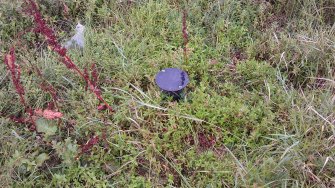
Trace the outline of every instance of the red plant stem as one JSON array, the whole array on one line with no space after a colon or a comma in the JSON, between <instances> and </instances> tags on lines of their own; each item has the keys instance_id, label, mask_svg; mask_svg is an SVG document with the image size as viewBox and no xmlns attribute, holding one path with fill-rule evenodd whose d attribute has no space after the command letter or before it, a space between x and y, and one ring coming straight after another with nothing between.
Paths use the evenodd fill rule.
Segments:
<instances>
[{"instance_id":1,"label":"red plant stem","mask_svg":"<svg viewBox=\"0 0 335 188\"><path fill-rule=\"evenodd\" d=\"M13 84L15 88L17 94L19 95L21 104L26 108L27 107L26 102L24 98L25 91L21 83L20 82L21 70L20 65L16 64L15 61L16 60L15 56L15 52L14 48L11 48L9 54L5 55L4 63L6 64L8 70L10 71L12 79Z\"/></svg>"},{"instance_id":2,"label":"red plant stem","mask_svg":"<svg viewBox=\"0 0 335 188\"><path fill-rule=\"evenodd\" d=\"M36 66L35 68L34 66L34 69L37 75L42 79L42 83L40 83L40 86L43 91L48 92L51 96L53 100L54 104L55 103L58 101L57 90L49 83L43 78L43 75L40 69Z\"/></svg>"},{"instance_id":3,"label":"red plant stem","mask_svg":"<svg viewBox=\"0 0 335 188\"><path fill-rule=\"evenodd\" d=\"M95 94L97 98L107 106L107 108L113 111L112 107L104 100L99 89L95 88L97 87L92 82L73 62L67 54L67 53L66 49L59 44L53 30L48 27L37 7L37 4L32 0L25 0L26 5L27 3L26 12L30 15L34 17L34 19L35 27L34 32L39 33L45 37L47 42L49 46L51 46L53 51L55 51L58 55L62 57L62 61L61 62L70 70L72 70L76 72L85 80L91 91Z\"/></svg>"},{"instance_id":4,"label":"red plant stem","mask_svg":"<svg viewBox=\"0 0 335 188\"><path fill-rule=\"evenodd\" d=\"M188 60L187 57L187 48L188 40L187 25L186 21L187 19L187 13L186 9L183 10L182 25L182 30L184 42L183 50L184 52L184 60L186 64Z\"/></svg>"},{"instance_id":5,"label":"red plant stem","mask_svg":"<svg viewBox=\"0 0 335 188\"><path fill-rule=\"evenodd\" d=\"M84 68L84 73L85 79L88 79L89 78L89 74L88 73L87 68ZM87 91L88 87L87 83L85 86L85 91Z\"/></svg>"},{"instance_id":6,"label":"red plant stem","mask_svg":"<svg viewBox=\"0 0 335 188\"><path fill-rule=\"evenodd\" d=\"M98 79L98 75L95 63L94 62L91 66L91 74L93 85L97 85Z\"/></svg>"},{"instance_id":7,"label":"red plant stem","mask_svg":"<svg viewBox=\"0 0 335 188\"><path fill-rule=\"evenodd\" d=\"M20 65L16 64L15 61L16 60L15 55L15 49L12 47L10 50L9 54L5 55L4 63L6 64L7 68L10 72L11 73L12 81L16 91L20 98L20 103L24 106L25 110L25 112L29 114L29 118L28 119L22 118L16 118L12 116L9 118L15 122L23 123L28 122L29 122L33 125L30 128L30 130L35 130L36 127L35 122L32 116L33 116L33 112L31 108L29 108L24 98L25 93L24 88L20 81L21 75L21 70Z\"/></svg>"}]
</instances>

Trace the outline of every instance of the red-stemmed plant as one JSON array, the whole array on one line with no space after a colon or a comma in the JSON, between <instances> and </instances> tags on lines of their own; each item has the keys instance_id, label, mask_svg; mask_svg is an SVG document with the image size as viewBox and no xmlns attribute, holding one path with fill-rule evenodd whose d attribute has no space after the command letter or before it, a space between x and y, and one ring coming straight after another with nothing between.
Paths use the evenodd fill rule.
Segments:
<instances>
[{"instance_id":1,"label":"red-stemmed plant","mask_svg":"<svg viewBox=\"0 0 335 188\"><path fill-rule=\"evenodd\" d=\"M33 27L19 33L18 37L22 37L25 33L32 32L42 35L51 49L59 55L62 63L70 70L75 72L84 79L87 85L86 87L95 94L95 95L103 104L99 106L104 106L104 108L113 111L111 107L103 98L97 84L98 80L98 75L95 64L92 64L91 69L91 80L89 77L87 70L81 71L75 63L71 59L67 54L66 49L60 45L54 32L46 23L38 9L37 3L33 0L24 0L25 4L24 12L33 17L34 25ZM15 90L18 95L20 99L20 103L24 106L25 111L28 115L28 117L20 116L21 117L11 116L8 117L13 121L19 123L28 123L32 125L29 129L33 130L37 129L36 128L35 118L39 115L35 112L39 112L40 109L32 109L28 104L25 99L25 91L20 79L21 77L21 69L20 65L16 63L15 49L12 47L9 52L9 53L5 55L4 62L8 71L10 73ZM42 80L39 85L44 92L48 92L51 96L53 100L53 102L49 104L48 108L42 111L51 112L58 116L54 118L59 118L63 115L58 112L53 110L58 100L57 91L51 84L44 80L41 72L38 67L34 67L35 72ZM1 113L2 117L5 113Z\"/></svg>"},{"instance_id":2,"label":"red-stemmed plant","mask_svg":"<svg viewBox=\"0 0 335 188\"><path fill-rule=\"evenodd\" d=\"M49 27L47 25L41 14L38 9L37 4L32 0L25 0L26 5L25 12L29 15L31 15L34 19L35 26L33 30L36 33L40 34L46 38L46 41L53 51L57 53L61 58L61 62L70 70L74 71L75 72L84 79L88 87L95 95L109 110L113 111L112 107L105 101L101 94L101 90L97 87L95 78L93 77L97 75L94 63L92 74L93 80L90 80L85 72L86 71L81 71L79 68L71 59L67 54L67 50L58 43L57 38L53 30Z\"/></svg>"},{"instance_id":3,"label":"red-stemmed plant","mask_svg":"<svg viewBox=\"0 0 335 188\"><path fill-rule=\"evenodd\" d=\"M186 24L187 17L187 13L186 9L183 10L182 23L182 31L184 43L183 44L184 60L185 64L186 63L188 62L187 53L188 36L187 29L187 22Z\"/></svg>"},{"instance_id":4,"label":"red-stemmed plant","mask_svg":"<svg viewBox=\"0 0 335 188\"><path fill-rule=\"evenodd\" d=\"M25 112L28 113L28 118L11 116L9 118L13 121L19 123L29 123L33 125L29 128L34 131L36 127L35 121L33 117L34 112L33 111L28 105L26 102L24 95L25 95L25 91L20 79L21 77L21 69L20 65L16 63L15 49L12 46L9 53L5 55L5 57L4 62L7 68L11 75L12 81L15 88L16 93L18 94L20 98L20 102L25 109Z\"/></svg>"}]
</instances>

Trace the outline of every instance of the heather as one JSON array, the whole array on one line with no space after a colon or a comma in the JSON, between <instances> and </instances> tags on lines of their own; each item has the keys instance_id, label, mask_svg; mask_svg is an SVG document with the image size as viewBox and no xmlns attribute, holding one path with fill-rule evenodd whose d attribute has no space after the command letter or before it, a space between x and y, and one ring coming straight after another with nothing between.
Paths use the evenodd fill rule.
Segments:
<instances>
[{"instance_id":1,"label":"heather","mask_svg":"<svg viewBox=\"0 0 335 188\"><path fill-rule=\"evenodd\" d=\"M335 175L335 63L334 2L330 0L319 1L313 0L274 1L256 0L211 0L177 1L173 0L105 1L46 1L38 0L12 1L4 0L0 4L0 187L189 187L335 187ZM154 81L156 72L169 67L180 67L188 73L190 81L181 100L175 101L162 95ZM79 22L85 26L85 49L67 49L61 47L74 33L74 28Z\"/></svg>"}]
</instances>

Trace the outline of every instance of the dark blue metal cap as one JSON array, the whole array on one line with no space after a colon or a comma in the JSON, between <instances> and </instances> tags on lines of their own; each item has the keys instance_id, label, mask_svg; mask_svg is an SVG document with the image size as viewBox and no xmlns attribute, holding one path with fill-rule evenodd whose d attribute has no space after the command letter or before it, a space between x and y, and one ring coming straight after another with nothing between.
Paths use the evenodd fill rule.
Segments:
<instances>
[{"instance_id":1,"label":"dark blue metal cap","mask_svg":"<svg viewBox=\"0 0 335 188\"><path fill-rule=\"evenodd\" d=\"M156 80L155 78L156 83L160 89L166 92L178 92L184 89L189 82L189 78L186 72L177 68L168 68L161 70L156 76Z\"/></svg>"}]
</instances>

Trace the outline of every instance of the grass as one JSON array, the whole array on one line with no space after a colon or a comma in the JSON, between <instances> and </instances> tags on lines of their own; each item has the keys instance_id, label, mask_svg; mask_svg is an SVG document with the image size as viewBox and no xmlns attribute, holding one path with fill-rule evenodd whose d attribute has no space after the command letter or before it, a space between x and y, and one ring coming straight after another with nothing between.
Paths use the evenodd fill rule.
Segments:
<instances>
[{"instance_id":1,"label":"grass","mask_svg":"<svg viewBox=\"0 0 335 188\"><path fill-rule=\"evenodd\" d=\"M99 74L98 84L106 101L115 112L97 110L100 101L89 91L85 90L85 80L64 66L46 44L43 37L29 33L18 39L17 35L33 25L32 18L22 12L22 1L1 1L0 59L4 59L11 46L16 45L17 62L22 69L21 82L26 91L25 100L32 109L45 109L53 99L50 93L43 91L39 85L44 79L55 88L60 99L57 103L57 108L64 116L59 120L44 120L42 125L54 129L43 132L29 131L29 125L16 123L8 117L25 117L25 111L16 92L4 63L0 63L0 187L231 187L335 187L335 89L334 4L332 0L254 1L227 0L223 1L194 0L187 3L172 0L108 1L38 1L43 17L56 32L61 43L70 36L78 20L86 26L86 45L83 53L72 49L68 54L81 71L95 63ZM155 74L165 67L180 67L189 73L190 80L185 97L178 103L163 98L154 81ZM187 10L187 28L189 39L187 47L188 62L184 61L182 19L183 9ZM34 71L37 66L44 76L39 78Z\"/></svg>"}]
</instances>

